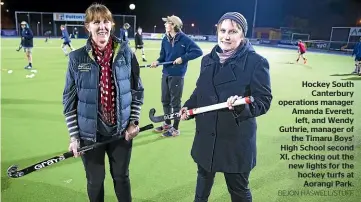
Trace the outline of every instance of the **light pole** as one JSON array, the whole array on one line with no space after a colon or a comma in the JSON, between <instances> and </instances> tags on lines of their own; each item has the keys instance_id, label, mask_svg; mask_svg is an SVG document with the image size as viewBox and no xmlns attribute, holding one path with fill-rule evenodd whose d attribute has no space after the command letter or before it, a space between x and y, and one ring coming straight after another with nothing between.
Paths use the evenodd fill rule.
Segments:
<instances>
[{"instance_id":1,"label":"light pole","mask_svg":"<svg viewBox=\"0 0 361 202\"><path fill-rule=\"evenodd\" d=\"M156 27L158 26L154 25L154 29L153 33L156 33Z\"/></svg>"},{"instance_id":2,"label":"light pole","mask_svg":"<svg viewBox=\"0 0 361 202\"><path fill-rule=\"evenodd\" d=\"M48 22L49 26L49 30L53 31L51 32L51 36L53 36L53 34L55 34L53 30L55 29L51 26L52 24L52 22ZM47 29L47 31L48 31L48 30Z\"/></svg>"},{"instance_id":3,"label":"light pole","mask_svg":"<svg viewBox=\"0 0 361 202\"><path fill-rule=\"evenodd\" d=\"M252 34L252 38L254 38L255 32L254 33L256 18L257 12L257 8L258 0L255 0L254 14L253 19Z\"/></svg>"},{"instance_id":4,"label":"light pole","mask_svg":"<svg viewBox=\"0 0 361 202\"><path fill-rule=\"evenodd\" d=\"M136 32L136 16L134 19L133 35L134 36ZM131 10L131 14L135 8L135 3L134 5L133 3L129 5L129 9Z\"/></svg>"},{"instance_id":5,"label":"light pole","mask_svg":"<svg viewBox=\"0 0 361 202\"><path fill-rule=\"evenodd\" d=\"M37 22L37 35L40 36L39 33L39 28L40 22Z\"/></svg>"}]
</instances>

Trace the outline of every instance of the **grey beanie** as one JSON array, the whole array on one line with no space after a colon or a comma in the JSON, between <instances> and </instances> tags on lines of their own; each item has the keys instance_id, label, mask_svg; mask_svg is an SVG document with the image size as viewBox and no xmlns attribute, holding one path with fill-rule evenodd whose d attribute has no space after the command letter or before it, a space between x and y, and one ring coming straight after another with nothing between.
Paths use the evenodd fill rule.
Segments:
<instances>
[{"instance_id":1,"label":"grey beanie","mask_svg":"<svg viewBox=\"0 0 361 202\"><path fill-rule=\"evenodd\" d=\"M247 21L245 17L241 14L237 12L227 12L219 19L218 24L223 21L223 20L228 19L232 20L239 24L243 30L245 36L247 35L248 27Z\"/></svg>"}]
</instances>

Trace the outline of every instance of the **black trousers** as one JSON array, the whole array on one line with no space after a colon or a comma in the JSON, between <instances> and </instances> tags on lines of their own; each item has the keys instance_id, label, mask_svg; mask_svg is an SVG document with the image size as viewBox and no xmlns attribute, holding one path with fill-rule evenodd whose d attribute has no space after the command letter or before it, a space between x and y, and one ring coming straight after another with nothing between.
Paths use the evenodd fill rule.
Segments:
<instances>
[{"instance_id":1,"label":"black trousers","mask_svg":"<svg viewBox=\"0 0 361 202\"><path fill-rule=\"evenodd\" d=\"M250 172L246 173L224 173L225 180L231 197L231 202L252 202L252 197L250 189L248 187L249 182L248 180ZM199 165L198 166L198 172L196 190L195 198L194 202L207 202L211 192L211 190L214 182L215 172L208 172Z\"/></svg>"},{"instance_id":2,"label":"black trousers","mask_svg":"<svg viewBox=\"0 0 361 202\"><path fill-rule=\"evenodd\" d=\"M179 111L181 107L181 100L183 91L184 81L184 77L178 76L169 76L163 75L162 77L161 88L162 92L161 99L163 105L163 109L165 114L174 113Z\"/></svg>"},{"instance_id":3,"label":"black trousers","mask_svg":"<svg viewBox=\"0 0 361 202\"><path fill-rule=\"evenodd\" d=\"M109 160L110 168L110 173L112 177L115 193L119 202L132 202L131 191L129 176L129 165L131 156L132 142L127 142L126 140L122 139L84 153L82 156L82 159L86 174L87 182L87 189L89 200L91 202L104 202L104 190L105 168L105 154L107 154ZM94 143L90 141L82 140L80 141L81 147ZM101 141L104 141L107 137L101 136L103 137Z\"/></svg>"}]
</instances>

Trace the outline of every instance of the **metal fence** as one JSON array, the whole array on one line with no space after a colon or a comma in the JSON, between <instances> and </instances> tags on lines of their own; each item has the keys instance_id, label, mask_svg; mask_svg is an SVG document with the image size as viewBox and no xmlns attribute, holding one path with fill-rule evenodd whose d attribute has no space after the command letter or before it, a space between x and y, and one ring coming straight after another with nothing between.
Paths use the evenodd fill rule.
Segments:
<instances>
[{"instance_id":1,"label":"metal fence","mask_svg":"<svg viewBox=\"0 0 361 202\"><path fill-rule=\"evenodd\" d=\"M15 11L15 15L16 29L18 35L20 34L19 30L21 30L20 25L21 21L26 21L29 25L33 32L35 36L44 36L45 31L52 31L51 36L61 36L60 25L69 25L68 30L70 34L72 33L74 28L77 27L79 37L81 38L88 37L84 25L84 21L80 20L61 20L56 18L57 13L49 12L37 12L19 11ZM130 23L131 27L128 31L129 36L133 37L136 32L136 15L124 15L114 14L113 16L115 23L115 35L119 37L120 28L126 23ZM73 14L76 15L84 15L82 14Z\"/></svg>"}]
</instances>

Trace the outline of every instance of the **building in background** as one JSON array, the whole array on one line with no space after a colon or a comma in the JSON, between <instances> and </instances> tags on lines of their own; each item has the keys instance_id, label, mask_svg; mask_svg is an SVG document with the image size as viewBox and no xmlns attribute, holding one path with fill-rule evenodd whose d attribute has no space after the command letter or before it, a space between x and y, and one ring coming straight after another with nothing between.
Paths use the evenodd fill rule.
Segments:
<instances>
[{"instance_id":1,"label":"building in background","mask_svg":"<svg viewBox=\"0 0 361 202\"><path fill-rule=\"evenodd\" d=\"M281 38L281 30L279 29L268 27L258 27L254 30L256 38L259 39L276 40L280 40Z\"/></svg>"}]
</instances>

